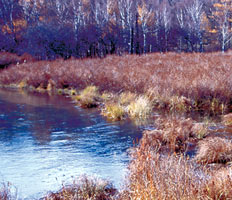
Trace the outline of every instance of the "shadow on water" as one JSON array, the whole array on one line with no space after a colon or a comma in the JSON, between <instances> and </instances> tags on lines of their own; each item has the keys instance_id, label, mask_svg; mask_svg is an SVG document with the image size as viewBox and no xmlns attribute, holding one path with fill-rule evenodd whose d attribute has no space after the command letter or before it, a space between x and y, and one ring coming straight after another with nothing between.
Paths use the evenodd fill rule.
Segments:
<instances>
[{"instance_id":1,"label":"shadow on water","mask_svg":"<svg viewBox=\"0 0 232 200\"><path fill-rule=\"evenodd\" d=\"M122 180L126 173L126 167L128 160L127 150L132 146L134 141L141 137L141 130L137 127L128 121L124 122L107 122L99 113L96 109L84 110L78 107L69 99L62 96L34 93L21 92L12 90L0 89L0 153L1 157L0 168L0 180L9 181L17 187L21 198L41 197L45 192L58 189L63 181L67 182L82 174L95 175L102 178L109 179L118 187L122 184Z\"/></svg>"}]
</instances>

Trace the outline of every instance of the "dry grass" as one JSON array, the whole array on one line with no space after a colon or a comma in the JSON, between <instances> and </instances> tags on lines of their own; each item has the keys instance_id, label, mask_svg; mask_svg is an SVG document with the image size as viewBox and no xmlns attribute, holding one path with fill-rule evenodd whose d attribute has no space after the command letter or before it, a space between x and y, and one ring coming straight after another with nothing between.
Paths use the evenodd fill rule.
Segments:
<instances>
[{"instance_id":1,"label":"dry grass","mask_svg":"<svg viewBox=\"0 0 232 200\"><path fill-rule=\"evenodd\" d=\"M155 123L157 128L157 130L149 131L145 131L142 139L141 140L142 146L147 147L145 148L160 149L161 151L176 152L183 152L187 151L188 145L190 143L195 143L198 141L199 133L201 130L202 126L200 126L192 120L190 118L186 119L174 116L172 116L168 118L161 117L157 119ZM144 149L145 152L148 149Z\"/></svg>"},{"instance_id":2,"label":"dry grass","mask_svg":"<svg viewBox=\"0 0 232 200\"><path fill-rule=\"evenodd\" d=\"M122 195L122 199L131 199L135 200L144 199L156 199L160 200L185 199L200 199L200 194L196 191L200 190L200 183L204 183L201 176L201 171L197 172L195 171L196 167L191 163L184 158L173 155L166 157L159 154L153 151L142 152L138 150L133 155L134 159L130 166L129 182L126 189Z\"/></svg>"},{"instance_id":3,"label":"dry grass","mask_svg":"<svg viewBox=\"0 0 232 200\"><path fill-rule=\"evenodd\" d=\"M148 117L151 113L153 109L153 105L152 104L146 96L142 96L142 95L138 97L127 106L127 110L128 114L131 118L142 118L144 119Z\"/></svg>"},{"instance_id":4,"label":"dry grass","mask_svg":"<svg viewBox=\"0 0 232 200\"><path fill-rule=\"evenodd\" d=\"M128 106L131 102L135 101L137 96L136 94L129 91L128 92L124 92L120 94L119 99L119 101L118 99L120 105L124 106Z\"/></svg>"},{"instance_id":5,"label":"dry grass","mask_svg":"<svg viewBox=\"0 0 232 200\"><path fill-rule=\"evenodd\" d=\"M221 200L232 199L232 178L231 167L225 167L215 171L215 170L207 167L207 165L200 165L196 163L194 159L188 159L182 155L172 154L167 155L159 153L158 149L155 149L151 141L153 142L153 140L146 140L142 139L139 146L132 151L132 160L129 166L130 172L128 176L128 181L125 189L121 194L121 199L126 200L154 199L161 200L205 200L203 199ZM146 137L146 133L145 135L142 137Z\"/></svg>"},{"instance_id":6,"label":"dry grass","mask_svg":"<svg viewBox=\"0 0 232 200\"><path fill-rule=\"evenodd\" d=\"M16 200L17 198L17 192L15 188L13 188L13 187L10 183L4 184L6 183L2 183L1 185L0 183L0 200Z\"/></svg>"},{"instance_id":7,"label":"dry grass","mask_svg":"<svg viewBox=\"0 0 232 200\"><path fill-rule=\"evenodd\" d=\"M0 84L4 84L19 83L23 80L27 80L27 84L36 88L41 85L48 86L48 80L53 80L55 88L74 88L78 90L82 89L90 85L95 85L102 91L108 90L112 92L125 91L130 91L134 93L144 93L151 89L156 96L157 108L172 109L182 110L187 113L190 110L206 110L213 113L220 113L232 110L231 103L232 89L231 91L232 73L232 55L228 53L222 54L221 53L189 54L185 53L181 54L172 53L162 54L156 53L152 54L139 56L133 55L126 55L121 57L115 56L109 56L103 59L85 59L81 60L69 59L71 60L42 61L31 63L25 63L13 66L2 71L0 75Z\"/></svg>"},{"instance_id":8,"label":"dry grass","mask_svg":"<svg viewBox=\"0 0 232 200\"><path fill-rule=\"evenodd\" d=\"M87 87L83 90L80 92L81 93L74 98L79 102L81 106L85 108L89 108L96 107L98 104L100 100L100 96L98 88L95 86L89 86Z\"/></svg>"},{"instance_id":9,"label":"dry grass","mask_svg":"<svg viewBox=\"0 0 232 200\"><path fill-rule=\"evenodd\" d=\"M225 124L223 125L230 126L232 125L232 113L228 113L230 114L224 115L222 118L222 122Z\"/></svg>"},{"instance_id":10,"label":"dry grass","mask_svg":"<svg viewBox=\"0 0 232 200\"><path fill-rule=\"evenodd\" d=\"M26 53L21 56L16 56L18 55L7 52L0 52L0 69L3 68L8 67L10 65L14 64L18 64L26 62L30 62L35 61L32 56L31 57L28 53L27 55Z\"/></svg>"},{"instance_id":11,"label":"dry grass","mask_svg":"<svg viewBox=\"0 0 232 200\"><path fill-rule=\"evenodd\" d=\"M200 141L198 145L198 151L196 156L195 159L197 162L202 163L208 164L211 163L223 163L228 162L232 160L232 144L230 140L224 138L216 137L208 137L210 138L206 138Z\"/></svg>"},{"instance_id":12,"label":"dry grass","mask_svg":"<svg viewBox=\"0 0 232 200\"><path fill-rule=\"evenodd\" d=\"M72 185L63 186L62 188L59 192L55 193L51 193L47 195L44 199L45 200L112 200L116 192L116 190L112 185L105 181L100 181L96 180L88 179L84 177L76 183L75 181Z\"/></svg>"},{"instance_id":13,"label":"dry grass","mask_svg":"<svg viewBox=\"0 0 232 200\"><path fill-rule=\"evenodd\" d=\"M228 168L222 168L218 170L214 170L209 173L210 178L207 183L204 187L204 191L210 199L221 200L225 200L223 199L229 200L227 199L232 199L232 189L231 191L232 185L232 168L230 167L226 167Z\"/></svg>"},{"instance_id":14,"label":"dry grass","mask_svg":"<svg viewBox=\"0 0 232 200\"><path fill-rule=\"evenodd\" d=\"M117 103L108 103L106 104L105 104L104 108L103 108L101 113L109 119L114 121L121 120L124 118L126 113L124 108L120 105Z\"/></svg>"}]
</instances>

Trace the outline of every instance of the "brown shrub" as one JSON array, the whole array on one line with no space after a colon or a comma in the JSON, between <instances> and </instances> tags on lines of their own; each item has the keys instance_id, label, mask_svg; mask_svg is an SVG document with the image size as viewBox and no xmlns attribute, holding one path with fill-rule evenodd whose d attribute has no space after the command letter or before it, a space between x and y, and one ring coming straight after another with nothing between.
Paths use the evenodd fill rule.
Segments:
<instances>
[{"instance_id":1,"label":"brown shrub","mask_svg":"<svg viewBox=\"0 0 232 200\"><path fill-rule=\"evenodd\" d=\"M224 138L216 137L209 137L202 140L198 143L198 149L197 154L195 158L196 161L200 163L206 163L204 164L215 163L222 163L227 162L232 160L232 144L230 140Z\"/></svg>"}]
</instances>

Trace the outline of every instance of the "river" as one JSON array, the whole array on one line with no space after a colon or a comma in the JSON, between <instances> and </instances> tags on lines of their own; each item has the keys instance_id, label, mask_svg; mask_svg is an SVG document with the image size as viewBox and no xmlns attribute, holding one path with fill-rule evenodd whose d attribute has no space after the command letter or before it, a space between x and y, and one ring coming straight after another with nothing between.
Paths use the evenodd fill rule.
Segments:
<instances>
[{"instance_id":1,"label":"river","mask_svg":"<svg viewBox=\"0 0 232 200\"><path fill-rule=\"evenodd\" d=\"M108 122L105 118L100 115L98 110L94 109L85 110L78 107L68 98L63 96L11 90L0 89L0 182L9 182L17 189L19 199L36 199L41 197L49 191L57 191L61 187L62 183L68 183L73 181L77 177L84 174L110 180L118 189L122 186L127 170L127 166L129 159L127 150L133 146L133 142L141 137L141 130L129 121L121 122Z\"/></svg>"}]
</instances>

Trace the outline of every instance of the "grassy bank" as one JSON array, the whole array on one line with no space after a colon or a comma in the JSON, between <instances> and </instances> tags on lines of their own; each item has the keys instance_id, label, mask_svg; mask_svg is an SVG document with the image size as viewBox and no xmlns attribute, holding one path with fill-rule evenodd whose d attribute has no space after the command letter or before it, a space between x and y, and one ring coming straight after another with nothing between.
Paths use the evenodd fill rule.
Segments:
<instances>
[{"instance_id":1,"label":"grassy bank","mask_svg":"<svg viewBox=\"0 0 232 200\"><path fill-rule=\"evenodd\" d=\"M41 61L24 63L16 65L12 65L6 69L2 70L0 74L0 84L17 86L22 88L28 87L42 91L46 90L50 91L55 90L74 89L79 91L90 85L93 85L99 88L99 92L112 92L118 95L123 91L131 92L140 95L146 95L152 103L155 109L159 109L184 112L199 111L209 112L214 114L230 112L232 109L231 93L232 73L232 54L228 53L224 54L219 53L195 54L178 54L174 53L160 54L152 54L139 56L133 55L127 55L120 57L116 56L112 56L102 59L90 59L76 60L76 59L48 61Z\"/></svg>"},{"instance_id":2,"label":"grassy bank","mask_svg":"<svg viewBox=\"0 0 232 200\"><path fill-rule=\"evenodd\" d=\"M232 112L232 53L186 54L166 53L168 54L153 54L140 56L128 55L120 57L116 56L110 56L104 59L65 60L30 62L10 66L0 72L0 85L51 93L55 92L70 95L81 106L85 108L99 107L103 115L112 120L119 120L129 117L133 119L146 119L156 110L185 113L194 112L223 115L219 126L231 127L232 123L232 114L224 114ZM189 118L181 118L174 115L157 118L155 122L156 130L145 131L139 145L131 150L131 161L129 165L129 173L123 191L117 192L112 188L87 180L64 187L56 193L51 193L44 199L118 199L122 200L157 199L179 199L183 200L190 199L208 199L217 200L232 199L232 175L231 171L232 153L232 141L222 134L218 136L209 131L209 124L196 122ZM187 156L194 151L194 157Z\"/></svg>"}]
</instances>

